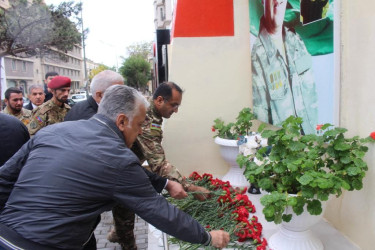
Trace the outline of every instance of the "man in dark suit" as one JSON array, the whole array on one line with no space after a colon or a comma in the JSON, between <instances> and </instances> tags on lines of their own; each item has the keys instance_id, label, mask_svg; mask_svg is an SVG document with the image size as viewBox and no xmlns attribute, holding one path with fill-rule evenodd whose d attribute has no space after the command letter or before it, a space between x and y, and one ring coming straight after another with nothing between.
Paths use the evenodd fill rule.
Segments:
<instances>
[{"instance_id":1,"label":"man in dark suit","mask_svg":"<svg viewBox=\"0 0 375 250\"><path fill-rule=\"evenodd\" d=\"M58 76L58 73L56 72L47 72L45 76L45 77L44 83L45 82L44 88L45 98L44 102L46 102L51 99L52 99L53 95L49 88L48 87L48 83L56 76Z\"/></svg>"},{"instance_id":2,"label":"man in dark suit","mask_svg":"<svg viewBox=\"0 0 375 250\"><path fill-rule=\"evenodd\" d=\"M84 119L86 120L90 118L97 113L98 108L98 104L99 104L103 96L106 89L113 85L124 85L124 81L123 77L119 74L113 71L109 70L105 70L95 75L90 86L91 94L87 100L76 103L67 114L64 119L64 121L72 121Z\"/></svg>"},{"instance_id":3,"label":"man in dark suit","mask_svg":"<svg viewBox=\"0 0 375 250\"><path fill-rule=\"evenodd\" d=\"M25 125L15 117L7 114L0 113L0 136L1 140L0 147L0 167L20 149L22 145L28 141L30 137L27 129Z\"/></svg>"},{"instance_id":4,"label":"man in dark suit","mask_svg":"<svg viewBox=\"0 0 375 250\"><path fill-rule=\"evenodd\" d=\"M28 104L24 107L29 110L32 110L37 107L44 103L45 97L45 95L44 90L42 85L34 84L29 87L29 94L28 96L30 100L29 104Z\"/></svg>"}]
</instances>

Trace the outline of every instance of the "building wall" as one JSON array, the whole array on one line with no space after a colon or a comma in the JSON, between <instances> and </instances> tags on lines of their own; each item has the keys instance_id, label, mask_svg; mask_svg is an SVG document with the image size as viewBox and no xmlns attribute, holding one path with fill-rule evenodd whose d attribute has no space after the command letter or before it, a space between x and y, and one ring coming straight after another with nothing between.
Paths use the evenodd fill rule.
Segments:
<instances>
[{"instance_id":1,"label":"building wall","mask_svg":"<svg viewBox=\"0 0 375 250\"><path fill-rule=\"evenodd\" d=\"M40 59L40 64L41 68L40 71L42 72L43 78L47 72L54 71L61 75L71 78L72 82L72 92L76 91L83 87L84 83L83 61L82 56L82 50L80 46L74 46L73 50L69 51L65 54L66 58L62 59L60 56L61 52L56 51L54 53L47 55Z\"/></svg>"},{"instance_id":2,"label":"building wall","mask_svg":"<svg viewBox=\"0 0 375 250\"><path fill-rule=\"evenodd\" d=\"M341 65L340 126L347 128L349 135L359 135L363 137L367 136L373 131L375 131L375 109L373 108L375 104L375 100L373 77L374 68L373 57L375 53L375 49L373 45L375 42L375 17L372 12L372 7L375 7L375 3L370 0L361 1L361 4L356 4L349 0L340 1L341 5ZM363 190L350 192L345 192L343 196L330 202L328 209L325 215L328 220L336 227L364 250L369 250L374 249L375 241L375 198L374 194L375 190L375 148L374 145L369 148L366 158L369 168L367 175L364 180Z\"/></svg>"},{"instance_id":3,"label":"building wall","mask_svg":"<svg viewBox=\"0 0 375 250\"><path fill-rule=\"evenodd\" d=\"M186 175L194 171L209 172L217 176L224 175L229 168L219 155L219 148L213 141L211 127L215 118L220 117L228 121L234 119L241 108L252 105L251 81L248 16L248 0L234 0L234 19L235 35L219 37L174 37L169 48L169 62L170 70L169 79L176 82L185 90L180 111L164 122L164 143L167 159ZM364 138L375 130L375 101L373 89L373 62L375 35L375 17L372 13L372 8L375 4L372 0L363 0L360 5L349 0L335 1L336 5L341 5L341 14L334 20L340 20L340 40L341 58L335 65L340 68L339 120L339 126L348 128L348 136L358 135ZM366 158L369 170L364 180L363 190L358 191L346 192L339 198L334 198L329 202L325 217L329 222L363 250L369 250L374 249L375 241L375 195L375 146L371 145Z\"/></svg>"},{"instance_id":4,"label":"building wall","mask_svg":"<svg viewBox=\"0 0 375 250\"><path fill-rule=\"evenodd\" d=\"M229 168L219 155L219 147L215 145L211 128L215 118L220 117L226 120L234 120L241 108L251 106L251 77L249 29L248 5L247 0L235 0L234 5L234 35L199 37L173 37L172 43L169 49L169 80L175 82L185 90L181 106L178 113L173 115L170 119L164 121L164 145L168 159L174 164L186 175L190 174L192 171L209 172L215 175L224 175ZM175 26L175 31L186 34L186 30L180 32ZM188 28L194 32L195 28Z\"/></svg>"},{"instance_id":5,"label":"building wall","mask_svg":"<svg viewBox=\"0 0 375 250\"><path fill-rule=\"evenodd\" d=\"M56 72L60 75L66 76L72 79L72 92L75 92L84 86L84 80L83 65L80 46L75 46L73 50L65 54L66 59L62 60L60 57L61 52L55 51L55 53L49 54L41 58L40 57L22 58L13 57L9 56L5 57L5 69L8 87L15 86L22 86L24 90L24 94L28 94L28 87L32 84L44 84L45 73L52 71ZM11 61L14 61L16 66L15 71L13 68L14 63ZM23 65L26 64L26 70L25 72Z\"/></svg>"},{"instance_id":6,"label":"building wall","mask_svg":"<svg viewBox=\"0 0 375 250\"><path fill-rule=\"evenodd\" d=\"M172 21L172 7L173 9L172 3L173 5L172 0L155 0L153 1L154 9L154 19L155 29L164 29L169 28L170 25Z\"/></svg>"},{"instance_id":7,"label":"building wall","mask_svg":"<svg viewBox=\"0 0 375 250\"><path fill-rule=\"evenodd\" d=\"M7 87L19 87L23 90L24 96L27 92L27 87L34 82L33 81L34 75L33 77L34 64L33 60L16 58L17 57L6 56L4 59L5 70L6 74L7 83Z\"/></svg>"}]
</instances>

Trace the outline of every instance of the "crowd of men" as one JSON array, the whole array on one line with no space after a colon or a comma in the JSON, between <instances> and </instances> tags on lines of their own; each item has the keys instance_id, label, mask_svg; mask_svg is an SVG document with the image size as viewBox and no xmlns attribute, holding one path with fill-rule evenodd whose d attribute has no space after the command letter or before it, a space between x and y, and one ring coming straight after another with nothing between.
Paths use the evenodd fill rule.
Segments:
<instances>
[{"instance_id":1,"label":"crowd of men","mask_svg":"<svg viewBox=\"0 0 375 250\"><path fill-rule=\"evenodd\" d=\"M0 116L0 136L6 143L0 147L1 156L0 173L0 248L11 249L96 249L96 240L93 233L100 220L100 213L112 209L116 229L107 236L109 240L120 244L123 249L137 249L133 233L135 214L166 233L189 242L223 248L229 243L229 234L221 230L213 230L209 232L191 217L168 203L159 193L165 188L173 198L184 199L192 190L199 201L208 198L208 190L189 184L175 166L167 161L161 143L163 138L162 121L177 112L182 100L183 90L173 82L162 83L155 91L152 97L148 100L135 89L125 86L123 77L114 71L106 70L94 76L90 87L91 95L87 100L78 103L71 108L66 103L70 89L71 80L67 77L59 76L55 73L46 75L46 85L32 85L29 89L30 103L23 109L22 91L12 88L8 89L5 94L6 108ZM52 96L47 102L46 93Z\"/></svg>"}]
</instances>

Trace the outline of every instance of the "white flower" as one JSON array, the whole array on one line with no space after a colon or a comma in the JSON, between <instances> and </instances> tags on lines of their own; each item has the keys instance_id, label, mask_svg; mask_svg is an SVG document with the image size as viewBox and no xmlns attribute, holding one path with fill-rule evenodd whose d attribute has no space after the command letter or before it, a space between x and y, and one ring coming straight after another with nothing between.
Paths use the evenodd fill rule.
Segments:
<instances>
[{"instance_id":1,"label":"white flower","mask_svg":"<svg viewBox=\"0 0 375 250\"><path fill-rule=\"evenodd\" d=\"M245 156L250 156L255 155L257 151L260 147L264 145L267 146L267 139L263 139L259 134L253 133L251 136L247 136L245 137L247 142L240 145L239 148L239 153L244 155Z\"/></svg>"},{"instance_id":2,"label":"white flower","mask_svg":"<svg viewBox=\"0 0 375 250\"><path fill-rule=\"evenodd\" d=\"M253 162L254 160L254 164L255 163L259 166L263 164L263 161L258 160L255 156Z\"/></svg>"}]
</instances>

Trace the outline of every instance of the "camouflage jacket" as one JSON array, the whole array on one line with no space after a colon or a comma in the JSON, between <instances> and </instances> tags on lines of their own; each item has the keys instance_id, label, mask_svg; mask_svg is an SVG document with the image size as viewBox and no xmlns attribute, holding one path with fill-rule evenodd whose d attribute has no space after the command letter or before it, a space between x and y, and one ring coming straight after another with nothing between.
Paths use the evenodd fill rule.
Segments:
<instances>
[{"instance_id":1,"label":"camouflage jacket","mask_svg":"<svg viewBox=\"0 0 375 250\"><path fill-rule=\"evenodd\" d=\"M32 117L30 122L27 127L31 136L35 135L35 133L44 127L50 125L61 122L63 121L65 116L70 109L70 106L64 103L62 107L56 105L53 101L53 99L52 99L48 101L39 106L32 111Z\"/></svg>"},{"instance_id":2,"label":"camouflage jacket","mask_svg":"<svg viewBox=\"0 0 375 250\"><path fill-rule=\"evenodd\" d=\"M17 115L12 114L9 110L7 106L3 111L4 114L6 114L14 116L18 119L26 126L29 124L31 117L31 111L23 108L22 109Z\"/></svg>"},{"instance_id":3,"label":"camouflage jacket","mask_svg":"<svg viewBox=\"0 0 375 250\"><path fill-rule=\"evenodd\" d=\"M261 26L259 36L254 44L251 57L252 63L252 79L253 101L253 109L259 120L273 124L277 126L289 116L294 115L303 118L302 128L306 134L315 133L315 129L318 122L318 106L316 89L312 71L312 60L303 42L295 32L284 28L283 33L286 59L285 59L275 45L267 31Z\"/></svg>"},{"instance_id":4,"label":"camouflage jacket","mask_svg":"<svg viewBox=\"0 0 375 250\"><path fill-rule=\"evenodd\" d=\"M137 137L136 141L133 145L132 150L138 157L142 163L147 160L149 167L148 169L157 174L161 176L178 182L182 184L185 189L186 189L190 186L185 180L176 167L175 167L167 161L165 155L164 150L161 144L163 137L162 125L163 119L157 111L154 106L152 99L150 101L151 104L147 111L145 121L142 126L143 133Z\"/></svg>"}]
</instances>

